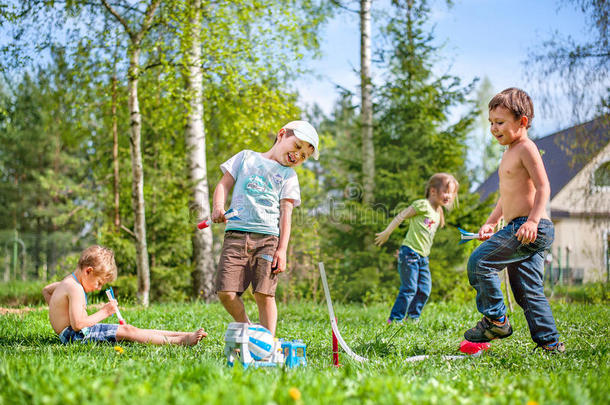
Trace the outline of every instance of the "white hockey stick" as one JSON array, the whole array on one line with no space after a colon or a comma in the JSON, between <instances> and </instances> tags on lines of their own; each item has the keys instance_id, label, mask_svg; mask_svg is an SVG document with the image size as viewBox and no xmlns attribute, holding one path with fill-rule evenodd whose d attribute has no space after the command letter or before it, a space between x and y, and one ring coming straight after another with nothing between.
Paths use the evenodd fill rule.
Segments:
<instances>
[{"instance_id":1,"label":"white hockey stick","mask_svg":"<svg viewBox=\"0 0 610 405\"><path fill-rule=\"evenodd\" d=\"M319 261L319 269L321 277L324 290L329 313L330 320L332 329L339 343L345 352L356 361L363 362L368 361L368 359L358 355L352 351L343 339L338 329L336 319L333 308L328 285L323 263Z\"/></svg>"},{"instance_id":2,"label":"white hockey stick","mask_svg":"<svg viewBox=\"0 0 610 405\"><path fill-rule=\"evenodd\" d=\"M352 351L343 339L338 329L336 319L333 308L323 262L319 262L319 269L325 294L332 329L340 345L347 354L355 360L361 362L370 360L361 356L360 356ZM431 357L428 355L417 355L403 359L407 362L411 362L422 361ZM445 355L440 358L443 360L450 360L463 359L473 356L457 355Z\"/></svg>"}]
</instances>

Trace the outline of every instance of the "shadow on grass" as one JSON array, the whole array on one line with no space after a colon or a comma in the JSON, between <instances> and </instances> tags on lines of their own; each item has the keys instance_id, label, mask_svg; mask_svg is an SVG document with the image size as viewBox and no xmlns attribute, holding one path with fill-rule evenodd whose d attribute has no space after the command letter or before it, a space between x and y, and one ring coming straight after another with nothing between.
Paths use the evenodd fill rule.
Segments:
<instances>
[{"instance_id":1,"label":"shadow on grass","mask_svg":"<svg viewBox=\"0 0 610 405\"><path fill-rule=\"evenodd\" d=\"M0 336L0 347L16 347L29 346L36 347L52 345L57 346L62 344L57 336L53 335L27 335L25 336L16 336L12 337Z\"/></svg>"},{"instance_id":2,"label":"shadow on grass","mask_svg":"<svg viewBox=\"0 0 610 405\"><path fill-rule=\"evenodd\" d=\"M387 328L375 336L373 340L369 342L360 342L355 347L355 352L360 353L366 357L376 356L379 357L385 357L397 354L397 345L394 340L404 334L405 328L403 327L398 327L396 328Z\"/></svg>"}]
</instances>

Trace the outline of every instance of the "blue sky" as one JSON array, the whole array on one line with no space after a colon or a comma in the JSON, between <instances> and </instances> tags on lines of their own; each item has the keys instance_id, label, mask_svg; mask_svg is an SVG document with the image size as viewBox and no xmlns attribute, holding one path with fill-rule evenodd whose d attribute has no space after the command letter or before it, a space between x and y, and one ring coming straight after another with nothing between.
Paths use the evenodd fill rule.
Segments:
<instances>
[{"instance_id":1,"label":"blue sky","mask_svg":"<svg viewBox=\"0 0 610 405\"><path fill-rule=\"evenodd\" d=\"M570 119L561 122L542 115L536 105L539 95L534 92L533 79L527 76L523 64L530 50L552 37L555 32L584 39L588 34L584 15L569 5L559 6L561 0L455 0L454 6L448 9L441 1L437 1L432 16L438 44L444 44L441 53L442 60L438 67L439 71L446 71L461 78L465 84L476 77L488 76L496 91L513 86L520 87L528 91L534 100L537 115L535 119L535 132L539 135L545 135L571 124ZM297 86L300 96L300 103L304 106L316 103L327 113L331 111L338 94L334 86L338 85L357 92L359 79L356 71L359 67L359 36L358 15L344 12L333 18L322 31L321 58L308 61L306 65L315 73L297 82ZM373 0L373 11L387 7L387 0ZM373 20L373 47L378 23ZM352 8L357 8L357 2L353 1Z\"/></svg>"}]
</instances>

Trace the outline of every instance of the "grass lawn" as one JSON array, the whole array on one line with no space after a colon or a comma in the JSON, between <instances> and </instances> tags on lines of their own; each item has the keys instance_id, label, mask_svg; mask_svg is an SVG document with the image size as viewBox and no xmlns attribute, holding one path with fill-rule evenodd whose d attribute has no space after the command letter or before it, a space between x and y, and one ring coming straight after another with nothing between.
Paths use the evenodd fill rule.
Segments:
<instances>
[{"instance_id":1,"label":"grass lawn","mask_svg":"<svg viewBox=\"0 0 610 405\"><path fill-rule=\"evenodd\" d=\"M479 317L473 305L431 303L425 307L421 323L386 326L384 321L392 304L370 306L334 304L340 331L347 342L356 353L369 357L370 361L364 364L354 363L344 353L340 355L342 367L332 368L330 327L325 304L307 303L279 306L278 336L291 339L300 338L307 344L308 367L290 370L229 368L225 365L223 334L230 319L220 305L190 304L155 305L146 310L135 307L122 308L123 316L134 325L145 328L194 330L202 325L210 335L200 345L191 348L122 343L123 353L119 354L112 345L61 345L47 322L48 312L44 309L0 316L0 404L147 404L293 404L395 403L416 402L422 404L470 403L475 404L610 404L610 305L553 304L554 313L567 348L566 354L553 356L538 351L532 353L533 346L522 311L517 309L511 319L515 332L511 338L492 343L492 349L480 357L446 361L439 357L444 354L456 354L463 331L475 324ZM430 354L432 358L416 363L405 363L403 358L419 354ZM249 314L255 314L254 305L248 301Z\"/></svg>"}]
</instances>

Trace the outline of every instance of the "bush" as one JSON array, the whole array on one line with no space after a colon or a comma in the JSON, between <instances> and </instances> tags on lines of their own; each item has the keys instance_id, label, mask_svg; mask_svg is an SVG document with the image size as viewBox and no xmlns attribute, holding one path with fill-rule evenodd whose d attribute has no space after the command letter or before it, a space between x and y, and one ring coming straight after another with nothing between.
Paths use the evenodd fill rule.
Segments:
<instances>
[{"instance_id":1,"label":"bush","mask_svg":"<svg viewBox=\"0 0 610 405\"><path fill-rule=\"evenodd\" d=\"M605 304L610 303L610 288L607 283L597 282L577 286L555 285L551 291L547 286L546 295L552 297L552 299L561 300L568 302L574 302L590 304Z\"/></svg>"},{"instance_id":2,"label":"bush","mask_svg":"<svg viewBox=\"0 0 610 405\"><path fill-rule=\"evenodd\" d=\"M137 275L125 275L123 276L119 276L113 283L113 288L115 296L120 304L124 304L125 302L129 302L133 303L137 302Z\"/></svg>"},{"instance_id":3,"label":"bush","mask_svg":"<svg viewBox=\"0 0 610 405\"><path fill-rule=\"evenodd\" d=\"M0 305L11 307L44 305L45 303L42 293L42 288L49 282L39 281L34 282L32 281L12 281L0 284Z\"/></svg>"}]
</instances>

